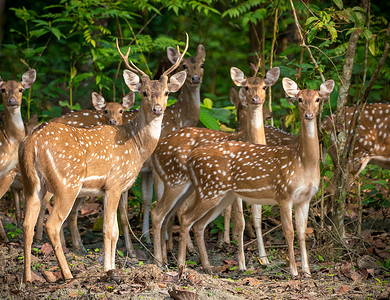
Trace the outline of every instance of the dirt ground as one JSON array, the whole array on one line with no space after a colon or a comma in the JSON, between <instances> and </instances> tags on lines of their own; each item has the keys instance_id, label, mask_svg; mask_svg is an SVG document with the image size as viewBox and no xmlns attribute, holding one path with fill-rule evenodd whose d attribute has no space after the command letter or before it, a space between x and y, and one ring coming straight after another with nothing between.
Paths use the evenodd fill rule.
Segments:
<instances>
[{"instance_id":1,"label":"dirt ground","mask_svg":"<svg viewBox=\"0 0 390 300\"><path fill-rule=\"evenodd\" d=\"M390 299L389 268L385 264L388 258L390 242L388 222L376 221L363 231L362 236L366 236L363 242L364 246L356 256L356 245L351 246L351 252L343 250L340 258L334 259L331 241L323 246L317 246L309 229L307 242L312 278L299 277L292 279L287 272L286 249L280 230L276 230L265 238L271 265L267 267L261 265L257 255L256 243L249 239L246 242L246 252L247 272L238 271L236 258L237 246L233 244L225 244L221 247L217 247L216 236L212 234L207 243L211 263L215 266L212 274L207 274L201 269L198 255L187 255L187 267L183 270L175 269L175 258L171 256L171 264L162 268L156 267L149 252L153 250L151 245L144 247L135 241L135 257L126 257L122 236L118 243L117 270L107 273L102 271L102 232L93 230L97 218L102 215L100 206L88 204L80 214L79 225L83 241L88 253L73 252L70 247L66 249L66 256L75 279L68 282L63 281L54 255L46 236L43 242L33 244L33 284L21 284L23 273L23 250L20 232L13 225L15 221L11 213L2 213L3 222L11 242L0 244L0 299L67 299L71 298L88 299L315 299ZM297 245L296 252L299 261L299 249ZM140 230L134 225L136 235Z\"/></svg>"}]
</instances>

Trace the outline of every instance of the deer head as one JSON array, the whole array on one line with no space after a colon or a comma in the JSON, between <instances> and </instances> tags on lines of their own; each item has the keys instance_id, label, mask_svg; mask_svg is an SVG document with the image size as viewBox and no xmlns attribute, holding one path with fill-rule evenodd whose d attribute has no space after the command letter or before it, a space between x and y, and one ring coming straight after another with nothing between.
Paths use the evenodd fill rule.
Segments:
<instances>
[{"instance_id":1,"label":"deer head","mask_svg":"<svg viewBox=\"0 0 390 300\"><path fill-rule=\"evenodd\" d=\"M297 84L292 80L288 78L283 78L283 87L285 91L287 96L291 98L288 100L291 104L294 100L298 101L298 105L300 113L300 116L303 116L305 120L312 120L318 115L319 105L320 101L324 98L329 97L334 88L335 84L333 80L329 80L322 83L318 91L310 89L302 90L299 89Z\"/></svg>"},{"instance_id":2,"label":"deer head","mask_svg":"<svg viewBox=\"0 0 390 300\"><path fill-rule=\"evenodd\" d=\"M178 67L182 60L188 48L188 35L186 34L187 39L185 48L174 65L172 66L162 74L159 80L151 80L148 75L138 68L135 65L131 60L129 64L128 58L130 51L130 47L125 55L121 53L117 39L116 43L118 51L128 69L124 71L124 79L126 84L132 92L139 92L142 96L143 100L141 103L141 109L144 113L152 111L153 114L146 113L145 116L147 121L157 118L162 117L166 107L169 93L178 91L184 83L186 79L186 72L182 71L168 78L168 75ZM180 53L179 48L177 48L178 53Z\"/></svg>"},{"instance_id":3,"label":"deer head","mask_svg":"<svg viewBox=\"0 0 390 300\"><path fill-rule=\"evenodd\" d=\"M192 85L198 86L202 83L204 68L204 63L206 55L204 45L200 44L197 49L197 52L195 57L188 58L184 58L178 68L178 70L183 70L187 72L186 84L191 86ZM172 64L176 63L179 57L180 53L176 49L172 47L167 47L167 54L168 58Z\"/></svg>"},{"instance_id":4,"label":"deer head","mask_svg":"<svg viewBox=\"0 0 390 300\"><path fill-rule=\"evenodd\" d=\"M6 110L14 110L20 108L22 101L22 95L24 90L32 86L36 79L36 72L33 68L22 75L22 81L18 82L12 80L4 82L0 76L0 86L2 94L3 104Z\"/></svg>"},{"instance_id":5,"label":"deer head","mask_svg":"<svg viewBox=\"0 0 390 300\"><path fill-rule=\"evenodd\" d=\"M104 111L105 116L106 120L106 124L115 125L122 125L123 114L126 109L130 109L134 104L135 100L135 96L133 92L131 92L125 95L122 100L122 104L115 102L111 102L107 103L104 98L104 97L93 91L92 96L92 102L95 109L99 111L99 110Z\"/></svg>"}]
</instances>

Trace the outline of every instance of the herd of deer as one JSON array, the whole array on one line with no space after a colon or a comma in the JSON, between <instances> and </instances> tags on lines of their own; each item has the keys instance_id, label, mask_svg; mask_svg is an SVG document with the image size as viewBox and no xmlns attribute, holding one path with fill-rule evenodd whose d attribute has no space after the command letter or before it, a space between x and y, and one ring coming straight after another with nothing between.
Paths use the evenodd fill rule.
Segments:
<instances>
[{"instance_id":1,"label":"herd of deer","mask_svg":"<svg viewBox=\"0 0 390 300\"><path fill-rule=\"evenodd\" d=\"M104 196L104 271L115 269L115 253L118 234L117 210L119 206L128 251L133 250L127 227L127 192L141 171L144 208L143 235L149 240L149 211L154 188L157 201L151 212L155 262L159 264L167 262L167 250L172 249L171 226L173 218L177 213L180 223L178 266L185 265L186 247L192 247L188 232L192 229L204 269L211 268L205 245L204 235L205 227L226 209L225 218L232 212L237 233L239 246L238 254L239 270L245 270L243 238L244 221L242 200L251 204L260 257L264 263L268 263L261 232L261 205L279 204L282 227L287 242L290 274L298 275L293 249L294 233L292 214L294 205L296 229L301 251L302 270L305 275L310 275L305 239L310 200L318 189L320 178L317 118L320 103L332 93L335 84L332 79L322 83L318 90L300 90L295 82L288 78L283 78L282 85L287 96L298 103L301 126L298 136L286 133L273 127L264 125L263 110L267 88L277 83L280 73L278 66L269 70L264 79L255 75L247 78L239 68L231 67L230 74L239 91L231 87L230 98L237 109L238 129L234 134L197 127L200 111L200 89L206 52L200 44L195 57L184 58L188 45L188 35L185 48L181 54L178 48L168 48L168 56L173 65L156 80L152 80L129 59L130 48L124 56L117 43L117 48L127 68L122 75L131 92L123 98L123 103L106 103L103 97L96 93L91 94L96 111L87 110L69 113L49 122L42 123L27 133L21 115L22 92L33 85L36 78L35 69L23 74L21 82L0 80L4 111L3 129L0 133L0 199L12 185L18 192L22 183L24 198L24 282L31 282L31 247L37 222L36 238L41 239L44 212L48 202L54 196L53 209L46 222L45 227L65 280L72 278L61 244L60 232L63 223L67 218L74 248L83 248L77 226L77 213L84 196ZM357 176L369 162L390 169L390 104L367 104L358 131L350 173ZM345 128L349 126L354 115L354 107L345 108ZM182 89L176 103L167 107L168 94ZM133 105L136 91L142 96L139 110L125 111ZM332 146L328 149L333 162L338 163L335 148L335 136L331 135ZM331 132L335 124L332 116L323 122L323 127ZM169 77L177 68L181 71ZM1 225L0 234L5 235Z\"/></svg>"}]
</instances>

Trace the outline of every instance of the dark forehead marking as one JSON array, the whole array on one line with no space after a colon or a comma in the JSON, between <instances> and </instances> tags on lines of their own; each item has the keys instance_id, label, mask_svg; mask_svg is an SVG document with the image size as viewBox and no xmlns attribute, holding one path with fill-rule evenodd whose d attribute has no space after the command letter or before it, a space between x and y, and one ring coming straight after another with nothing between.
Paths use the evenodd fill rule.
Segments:
<instances>
[{"instance_id":1,"label":"dark forehead marking","mask_svg":"<svg viewBox=\"0 0 390 300\"><path fill-rule=\"evenodd\" d=\"M251 78L247 78L249 79L247 80L249 84L258 85L262 83L263 83L264 79L259 77L249 77Z\"/></svg>"},{"instance_id":2,"label":"dark forehead marking","mask_svg":"<svg viewBox=\"0 0 390 300\"><path fill-rule=\"evenodd\" d=\"M195 58L191 58L191 63L195 63L196 62Z\"/></svg>"},{"instance_id":3,"label":"dark forehead marking","mask_svg":"<svg viewBox=\"0 0 390 300\"><path fill-rule=\"evenodd\" d=\"M306 98L312 98L318 96L319 96L318 91L310 89L308 89L300 91L299 95Z\"/></svg>"}]
</instances>

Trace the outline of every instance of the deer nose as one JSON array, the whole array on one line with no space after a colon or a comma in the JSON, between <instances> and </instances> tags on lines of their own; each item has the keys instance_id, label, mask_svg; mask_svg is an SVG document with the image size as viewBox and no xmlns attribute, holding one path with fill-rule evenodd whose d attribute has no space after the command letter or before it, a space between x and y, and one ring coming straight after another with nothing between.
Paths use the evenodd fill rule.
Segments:
<instances>
[{"instance_id":1,"label":"deer nose","mask_svg":"<svg viewBox=\"0 0 390 300\"><path fill-rule=\"evenodd\" d=\"M253 104L261 104L261 101L259 96L255 95L256 96L252 97L251 102Z\"/></svg>"},{"instance_id":2,"label":"deer nose","mask_svg":"<svg viewBox=\"0 0 390 300\"><path fill-rule=\"evenodd\" d=\"M13 97L12 97L8 99L8 105L13 106L18 106L18 101Z\"/></svg>"},{"instance_id":3,"label":"deer nose","mask_svg":"<svg viewBox=\"0 0 390 300\"><path fill-rule=\"evenodd\" d=\"M159 115L161 115L163 112L163 108L159 105L155 105L152 110L154 114Z\"/></svg>"},{"instance_id":4,"label":"deer nose","mask_svg":"<svg viewBox=\"0 0 390 300\"><path fill-rule=\"evenodd\" d=\"M192 76L192 82L193 84L197 84L200 83L200 76L199 75L196 75Z\"/></svg>"},{"instance_id":5,"label":"deer nose","mask_svg":"<svg viewBox=\"0 0 390 300\"><path fill-rule=\"evenodd\" d=\"M306 118L304 119L310 120L314 119L314 114L311 112L305 112L304 117Z\"/></svg>"},{"instance_id":6,"label":"deer nose","mask_svg":"<svg viewBox=\"0 0 390 300\"><path fill-rule=\"evenodd\" d=\"M109 120L109 124L112 125L116 125L117 123L118 122L114 119L110 119L112 120Z\"/></svg>"}]
</instances>

